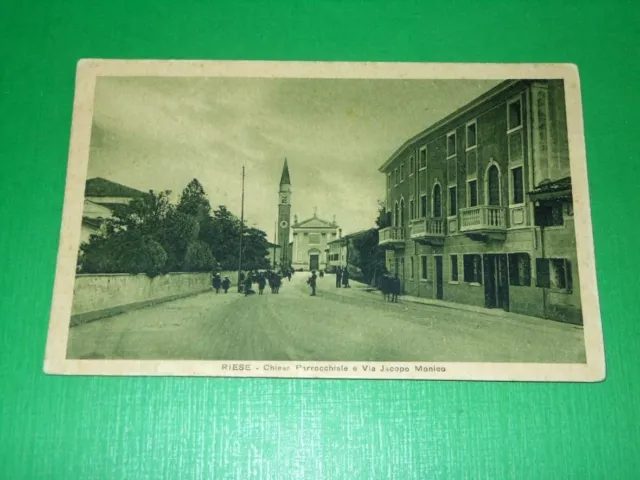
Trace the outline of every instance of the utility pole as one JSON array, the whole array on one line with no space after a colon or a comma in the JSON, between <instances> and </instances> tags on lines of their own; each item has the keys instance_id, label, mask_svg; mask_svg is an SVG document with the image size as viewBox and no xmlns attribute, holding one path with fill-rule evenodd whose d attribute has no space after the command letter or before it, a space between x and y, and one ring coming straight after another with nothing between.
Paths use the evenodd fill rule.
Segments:
<instances>
[{"instance_id":1,"label":"utility pole","mask_svg":"<svg viewBox=\"0 0 640 480\"><path fill-rule=\"evenodd\" d=\"M243 165L242 172L242 183L241 206L241 220L240 227L239 250L238 278L238 292L240 292L242 287L240 281L240 277L242 270L242 255L243 251L244 217L244 196L245 174L245 168Z\"/></svg>"},{"instance_id":2,"label":"utility pole","mask_svg":"<svg viewBox=\"0 0 640 480\"><path fill-rule=\"evenodd\" d=\"M274 234L273 261L273 266L274 272L276 269L276 264L277 258L276 259L277 250L277 246L276 248L277 242L277 222L278 221L274 222Z\"/></svg>"}]
</instances>

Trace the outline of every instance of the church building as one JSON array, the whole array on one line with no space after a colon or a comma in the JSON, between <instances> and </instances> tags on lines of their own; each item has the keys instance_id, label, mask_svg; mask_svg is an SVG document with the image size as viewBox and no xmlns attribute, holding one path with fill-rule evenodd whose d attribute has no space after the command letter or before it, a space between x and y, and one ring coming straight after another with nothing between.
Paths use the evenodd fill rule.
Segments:
<instances>
[{"instance_id":1,"label":"church building","mask_svg":"<svg viewBox=\"0 0 640 480\"><path fill-rule=\"evenodd\" d=\"M297 270L322 270L326 268L328 259L327 255L328 243L338 238L338 232L339 228L335 220L335 215L331 222L319 218L314 208L314 216L299 222L296 214L291 225L291 202L292 196L290 175L287 160L285 159L279 187L277 242L279 247L280 258L278 264L284 268L292 267ZM292 233L293 240L290 242L290 233Z\"/></svg>"}]
</instances>

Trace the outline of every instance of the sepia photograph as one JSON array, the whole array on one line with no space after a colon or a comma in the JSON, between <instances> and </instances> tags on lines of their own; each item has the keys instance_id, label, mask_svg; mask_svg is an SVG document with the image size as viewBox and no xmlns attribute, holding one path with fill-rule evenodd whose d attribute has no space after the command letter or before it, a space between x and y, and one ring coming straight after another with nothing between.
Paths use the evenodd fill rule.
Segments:
<instances>
[{"instance_id":1,"label":"sepia photograph","mask_svg":"<svg viewBox=\"0 0 640 480\"><path fill-rule=\"evenodd\" d=\"M595 268L579 78L576 67L563 64L419 64L393 63L82 60L78 65L65 198L45 366L46 373L80 375L152 375L537 381L599 381L605 378L605 365Z\"/></svg>"}]
</instances>

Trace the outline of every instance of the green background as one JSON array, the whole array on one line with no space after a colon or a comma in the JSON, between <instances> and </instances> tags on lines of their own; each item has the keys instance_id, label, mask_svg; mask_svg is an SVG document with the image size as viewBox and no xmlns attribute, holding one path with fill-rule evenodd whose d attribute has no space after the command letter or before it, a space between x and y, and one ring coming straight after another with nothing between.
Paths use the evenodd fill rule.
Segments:
<instances>
[{"instance_id":1,"label":"green background","mask_svg":"<svg viewBox=\"0 0 640 480\"><path fill-rule=\"evenodd\" d=\"M640 478L639 422L640 332L636 302L639 214L636 202L640 167L638 140L640 13L633 1L549 1L329 2L188 2L112 0L108 2L4 0L0 7L0 266L0 479L257 478L261 479L584 478ZM577 62L582 78L588 163L600 293L609 378L600 384L564 384L155 378L96 378L44 376L42 369L63 199L76 61L83 57L126 58L493 62Z\"/></svg>"}]
</instances>

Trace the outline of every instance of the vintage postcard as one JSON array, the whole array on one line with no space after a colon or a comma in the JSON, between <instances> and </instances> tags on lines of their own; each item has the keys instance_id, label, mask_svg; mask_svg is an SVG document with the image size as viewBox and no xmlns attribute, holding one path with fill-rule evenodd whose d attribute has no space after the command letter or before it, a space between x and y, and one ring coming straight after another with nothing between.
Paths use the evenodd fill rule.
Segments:
<instances>
[{"instance_id":1,"label":"vintage postcard","mask_svg":"<svg viewBox=\"0 0 640 480\"><path fill-rule=\"evenodd\" d=\"M444 64L214 61L130 61L86 59L78 64L67 182L45 368L46 373L78 375L150 375L595 382L606 376L594 257L579 77L576 66L563 64Z\"/></svg>"}]
</instances>

